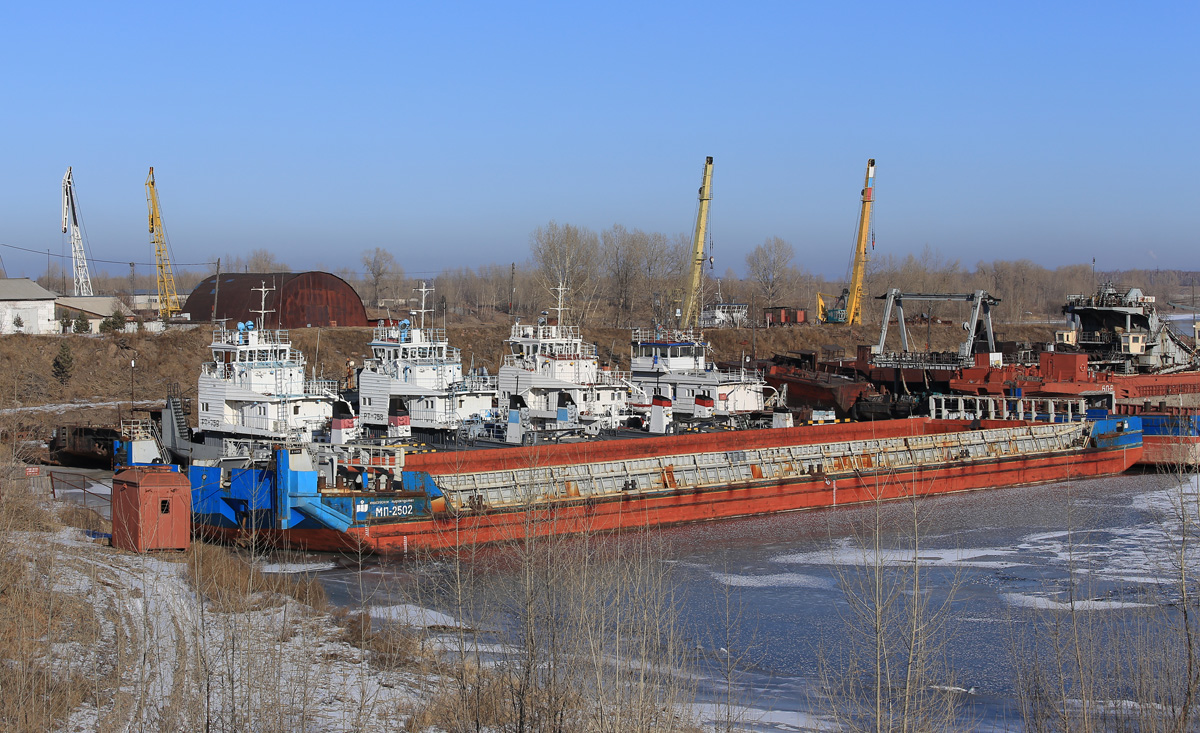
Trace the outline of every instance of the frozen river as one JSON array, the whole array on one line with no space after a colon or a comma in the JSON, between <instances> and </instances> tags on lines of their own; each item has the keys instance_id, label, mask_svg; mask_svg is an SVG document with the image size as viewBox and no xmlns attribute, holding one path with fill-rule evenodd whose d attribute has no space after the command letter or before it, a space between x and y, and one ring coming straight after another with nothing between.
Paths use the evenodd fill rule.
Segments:
<instances>
[{"instance_id":1,"label":"frozen river","mask_svg":"<svg viewBox=\"0 0 1200 733\"><path fill-rule=\"evenodd\" d=\"M1178 531L1171 519L1181 495L1195 500L1196 487L1168 475L1148 473L1070 483L942 496L917 502L921 565L931 607L936 608L953 592L949 622L942 635L948 642L944 683L961 688L976 728L1020 729L1014 678L1020 641L1070 607L1072 588L1077 610L1094 615L1122 613L1145 602L1147 590L1168 598ZM731 655L737 659L737 699L761 717L761 730L793 730L814 725L812 695L818 680L820 649L825 649L832 668L845 663L848 630L846 586L856 582L875 557L861 545L871 543L877 508L862 506L684 526L659 531L684 597L684 623L710 673L700 687L701 702L717 695L711 672ZM392 609L409 608L423 575L445 573L445 566L375 563L350 568L344 559L321 574L334 601ZM880 506L880 560L891 568L911 564L912 504L900 502ZM450 613L428 597L416 605Z\"/></svg>"}]
</instances>

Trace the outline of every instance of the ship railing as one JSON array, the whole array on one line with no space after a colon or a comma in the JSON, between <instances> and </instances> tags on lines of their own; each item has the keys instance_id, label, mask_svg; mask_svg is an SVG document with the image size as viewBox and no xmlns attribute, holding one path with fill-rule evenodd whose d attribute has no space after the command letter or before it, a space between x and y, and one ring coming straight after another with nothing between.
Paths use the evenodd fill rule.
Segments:
<instances>
[{"instance_id":1,"label":"ship railing","mask_svg":"<svg viewBox=\"0 0 1200 733\"><path fill-rule=\"evenodd\" d=\"M498 389L498 377L493 375L468 375L461 380L453 383L448 387L448 391L452 393L471 392L494 390Z\"/></svg>"},{"instance_id":2,"label":"ship railing","mask_svg":"<svg viewBox=\"0 0 1200 733\"><path fill-rule=\"evenodd\" d=\"M1111 344L1116 343L1119 339L1119 334L1107 331L1082 331L1078 333L1078 343L1085 344Z\"/></svg>"},{"instance_id":3,"label":"ship railing","mask_svg":"<svg viewBox=\"0 0 1200 733\"><path fill-rule=\"evenodd\" d=\"M618 387L624 387L628 386L632 378L631 372L618 370L602 369L596 372L595 385Z\"/></svg>"},{"instance_id":4,"label":"ship railing","mask_svg":"<svg viewBox=\"0 0 1200 733\"><path fill-rule=\"evenodd\" d=\"M973 366L974 362L974 356L964 356L951 352L889 352L882 354L877 354L871 357L872 366L883 368L896 368L942 370L956 369Z\"/></svg>"},{"instance_id":5,"label":"ship railing","mask_svg":"<svg viewBox=\"0 0 1200 733\"><path fill-rule=\"evenodd\" d=\"M514 324L511 329L510 339L529 339L552 340L558 339L567 340L577 340L581 338L579 326L552 325Z\"/></svg>"},{"instance_id":6,"label":"ship railing","mask_svg":"<svg viewBox=\"0 0 1200 733\"><path fill-rule=\"evenodd\" d=\"M259 344L266 345L281 345L290 346L290 338L288 329L274 329L241 331L218 326L214 329L212 345L246 346Z\"/></svg>"},{"instance_id":7,"label":"ship railing","mask_svg":"<svg viewBox=\"0 0 1200 733\"><path fill-rule=\"evenodd\" d=\"M690 330L657 329L645 328L632 328L631 341L635 343L702 343L702 337L700 333Z\"/></svg>"},{"instance_id":8,"label":"ship railing","mask_svg":"<svg viewBox=\"0 0 1200 733\"><path fill-rule=\"evenodd\" d=\"M224 380L232 379L233 375L232 365L230 364L207 362L202 365L202 375Z\"/></svg>"},{"instance_id":9,"label":"ship railing","mask_svg":"<svg viewBox=\"0 0 1200 733\"><path fill-rule=\"evenodd\" d=\"M304 387L305 394L312 395L317 395L338 394L340 383L336 380L320 379L306 380Z\"/></svg>"},{"instance_id":10,"label":"ship railing","mask_svg":"<svg viewBox=\"0 0 1200 733\"><path fill-rule=\"evenodd\" d=\"M338 462L343 465L363 468L396 469L402 468L404 464L404 451L402 447L387 445L375 445L363 443L355 443L338 447Z\"/></svg>"},{"instance_id":11,"label":"ship railing","mask_svg":"<svg viewBox=\"0 0 1200 733\"><path fill-rule=\"evenodd\" d=\"M373 331L373 342L392 344L443 343L447 341L445 328L422 328L391 326L378 326Z\"/></svg>"},{"instance_id":12,"label":"ship railing","mask_svg":"<svg viewBox=\"0 0 1200 733\"><path fill-rule=\"evenodd\" d=\"M148 419L127 419L120 422L120 434L129 440L147 440L155 438L152 421Z\"/></svg>"},{"instance_id":13,"label":"ship railing","mask_svg":"<svg viewBox=\"0 0 1200 733\"><path fill-rule=\"evenodd\" d=\"M935 419L1026 420L1048 422L1072 422L1086 420L1090 402L1085 398L1019 398L964 395L930 395L929 400L930 415Z\"/></svg>"}]
</instances>

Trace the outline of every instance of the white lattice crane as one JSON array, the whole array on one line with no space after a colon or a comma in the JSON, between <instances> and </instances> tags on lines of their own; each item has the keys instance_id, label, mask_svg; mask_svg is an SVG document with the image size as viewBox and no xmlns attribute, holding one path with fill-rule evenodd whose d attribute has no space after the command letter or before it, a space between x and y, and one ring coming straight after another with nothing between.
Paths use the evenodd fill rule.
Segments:
<instances>
[{"instance_id":1,"label":"white lattice crane","mask_svg":"<svg viewBox=\"0 0 1200 733\"><path fill-rule=\"evenodd\" d=\"M94 296L83 242L75 190L73 180L72 168L69 167L62 180L62 232L70 236L73 265L74 296Z\"/></svg>"}]
</instances>

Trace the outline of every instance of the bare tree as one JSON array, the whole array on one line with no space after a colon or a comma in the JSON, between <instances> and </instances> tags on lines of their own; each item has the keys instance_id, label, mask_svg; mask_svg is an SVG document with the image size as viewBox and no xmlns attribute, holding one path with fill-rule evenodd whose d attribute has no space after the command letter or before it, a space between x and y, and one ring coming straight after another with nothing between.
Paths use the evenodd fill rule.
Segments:
<instances>
[{"instance_id":1,"label":"bare tree","mask_svg":"<svg viewBox=\"0 0 1200 733\"><path fill-rule=\"evenodd\" d=\"M630 231L618 224L601 234L603 245L603 258L605 269L610 281L612 301L616 307L614 326L628 325L636 299L635 295L642 271L642 263L646 260L649 241L649 236L639 230Z\"/></svg>"},{"instance_id":2,"label":"bare tree","mask_svg":"<svg viewBox=\"0 0 1200 733\"><path fill-rule=\"evenodd\" d=\"M389 252L379 247L363 253L361 259L371 286L372 298L372 305L378 308L380 301L380 285L393 274L396 268L396 262L394 256Z\"/></svg>"},{"instance_id":3,"label":"bare tree","mask_svg":"<svg viewBox=\"0 0 1200 733\"><path fill-rule=\"evenodd\" d=\"M794 254L792 246L779 237L771 237L752 251L746 258L748 276L759 286L765 305L769 306L778 304L784 293L787 272Z\"/></svg>"},{"instance_id":4,"label":"bare tree","mask_svg":"<svg viewBox=\"0 0 1200 733\"><path fill-rule=\"evenodd\" d=\"M592 299L598 287L597 280L594 276L598 269L599 261L599 237L592 231L567 224L560 225L552 220L546 226L537 228L531 235L531 253L543 286L548 291L561 286L566 288L566 295L570 297L582 323L590 309Z\"/></svg>"}]
</instances>

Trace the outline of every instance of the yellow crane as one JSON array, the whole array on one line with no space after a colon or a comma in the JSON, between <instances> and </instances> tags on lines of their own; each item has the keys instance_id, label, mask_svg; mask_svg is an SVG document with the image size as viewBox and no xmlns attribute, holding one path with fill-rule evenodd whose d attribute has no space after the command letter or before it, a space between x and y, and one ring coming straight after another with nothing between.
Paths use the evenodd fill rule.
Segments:
<instances>
[{"instance_id":1,"label":"yellow crane","mask_svg":"<svg viewBox=\"0 0 1200 733\"><path fill-rule=\"evenodd\" d=\"M699 195L699 205L693 243L692 257L688 285L685 293L680 328L697 327L701 309L701 287L708 218L709 204L711 200L711 187L713 156L708 156L705 163Z\"/></svg>"},{"instance_id":2,"label":"yellow crane","mask_svg":"<svg viewBox=\"0 0 1200 733\"><path fill-rule=\"evenodd\" d=\"M167 237L162 223L161 212L154 177L154 168L150 167L146 183L147 201L149 216L149 230L155 250L155 258L157 273L157 285L159 304L159 316L165 321L180 310L169 252Z\"/></svg>"},{"instance_id":3,"label":"yellow crane","mask_svg":"<svg viewBox=\"0 0 1200 733\"><path fill-rule=\"evenodd\" d=\"M826 299L833 297L822 293L817 293L817 309L819 323L848 323L852 325L861 325L862 321L863 282L868 255L867 246L870 235L875 169L875 159L868 159L864 186L861 192L861 208L856 238L856 245L849 283L832 307L827 307Z\"/></svg>"}]
</instances>

